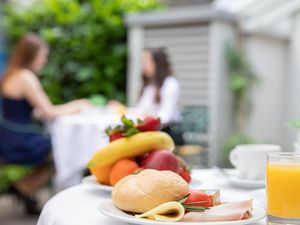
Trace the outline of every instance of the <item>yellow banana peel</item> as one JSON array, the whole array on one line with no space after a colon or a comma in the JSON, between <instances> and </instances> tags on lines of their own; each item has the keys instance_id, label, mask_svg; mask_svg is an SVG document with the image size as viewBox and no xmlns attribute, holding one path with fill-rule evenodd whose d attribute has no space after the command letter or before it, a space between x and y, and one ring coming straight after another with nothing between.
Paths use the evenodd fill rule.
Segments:
<instances>
[{"instance_id":1,"label":"yellow banana peel","mask_svg":"<svg viewBox=\"0 0 300 225\"><path fill-rule=\"evenodd\" d=\"M142 132L129 137L121 138L110 143L98 151L88 163L88 168L91 168L95 166L104 166L112 164L119 160L123 158L128 158L138 156L153 150L158 149L166 149L172 151L174 150L174 143L171 137L166 133L158 131L150 131L148 132Z\"/></svg>"},{"instance_id":2,"label":"yellow banana peel","mask_svg":"<svg viewBox=\"0 0 300 225\"><path fill-rule=\"evenodd\" d=\"M169 222L173 222L181 220L183 218L185 211L184 207L178 202L172 201L174 202L167 202L160 205L144 213L139 215L135 215L135 218L144 218L152 220Z\"/></svg>"}]
</instances>

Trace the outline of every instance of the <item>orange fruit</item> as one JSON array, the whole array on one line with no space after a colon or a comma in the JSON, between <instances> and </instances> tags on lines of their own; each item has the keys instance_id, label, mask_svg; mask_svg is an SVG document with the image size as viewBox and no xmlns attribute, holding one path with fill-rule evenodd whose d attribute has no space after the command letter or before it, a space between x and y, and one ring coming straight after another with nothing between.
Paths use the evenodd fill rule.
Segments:
<instances>
[{"instance_id":1,"label":"orange fruit","mask_svg":"<svg viewBox=\"0 0 300 225\"><path fill-rule=\"evenodd\" d=\"M133 160L129 159L121 159L115 163L111 171L109 180L111 185L113 186L120 180L124 177L128 175L133 174L139 167L137 163Z\"/></svg>"},{"instance_id":2,"label":"orange fruit","mask_svg":"<svg viewBox=\"0 0 300 225\"><path fill-rule=\"evenodd\" d=\"M104 166L96 166L91 168L90 170L91 174L95 176L98 182L102 184L106 184L108 185L110 184L109 179L111 171L114 165L115 164L110 164L112 165Z\"/></svg>"}]
</instances>

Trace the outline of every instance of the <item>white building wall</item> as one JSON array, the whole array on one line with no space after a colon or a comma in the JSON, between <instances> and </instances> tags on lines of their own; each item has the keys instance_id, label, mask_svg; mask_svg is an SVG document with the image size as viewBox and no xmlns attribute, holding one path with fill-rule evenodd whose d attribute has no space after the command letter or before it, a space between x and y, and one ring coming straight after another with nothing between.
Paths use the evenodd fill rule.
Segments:
<instances>
[{"instance_id":1,"label":"white building wall","mask_svg":"<svg viewBox=\"0 0 300 225\"><path fill-rule=\"evenodd\" d=\"M142 60L142 52L144 45L144 31L142 27L138 26L134 26L129 29L128 34L128 49L129 47L128 56L128 69L127 74L130 76L127 76L127 95L128 95L127 99L128 105L132 106L136 104L139 94L141 86L141 82Z\"/></svg>"},{"instance_id":2,"label":"white building wall","mask_svg":"<svg viewBox=\"0 0 300 225\"><path fill-rule=\"evenodd\" d=\"M287 95L285 107L285 121L288 121L292 119L300 118L300 59L300 12L294 16L294 22L292 30L293 32L290 38L289 55L288 54L289 60L289 81L287 85ZM292 151L294 148L293 143L295 142L297 133L300 132L295 129L290 128L286 128L283 135L284 137L284 144L283 142L284 148L288 151Z\"/></svg>"},{"instance_id":3,"label":"white building wall","mask_svg":"<svg viewBox=\"0 0 300 225\"><path fill-rule=\"evenodd\" d=\"M282 40L260 35L250 35L245 38L245 49L246 55L254 71L258 76L258 81L251 92L251 98L252 105L249 119L247 120L246 132L249 136L254 138L257 142L266 143L283 144L284 140L283 134L286 128L286 122L284 116L286 110L284 106L287 88L288 73L287 66L287 57L288 43Z\"/></svg>"},{"instance_id":4,"label":"white building wall","mask_svg":"<svg viewBox=\"0 0 300 225\"><path fill-rule=\"evenodd\" d=\"M169 57L173 74L179 81L181 88L181 94L179 102L181 107L188 106L207 106L209 101L209 73L208 69L210 64L209 59L209 23L202 23L200 24L189 24L169 26L146 27L144 31L145 35L144 36L144 47L164 47Z\"/></svg>"},{"instance_id":5,"label":"white building wall","mask_svg":"<svg viewBox=\"0 0 300 225\"><path fill-rule=\"evenodd\" d=\"M229 77L227 73L225 57L226 45L230 44L233 45L236 39L236 32L234 28L231 24L215 21L211 24L210 37L210 49L209 54L210 68L209 72L210 76L210 104L211 114L210 133L211 137L210 147L210 165L216 165L222 161L224 145L233 130L232 103L232 98L229 83Z\"/></svg>"}]
</instances>

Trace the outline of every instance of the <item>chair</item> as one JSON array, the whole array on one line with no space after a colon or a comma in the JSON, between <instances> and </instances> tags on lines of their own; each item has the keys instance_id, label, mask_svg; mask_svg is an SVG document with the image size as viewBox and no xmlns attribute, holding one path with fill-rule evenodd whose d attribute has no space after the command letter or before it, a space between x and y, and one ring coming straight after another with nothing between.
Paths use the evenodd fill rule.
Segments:
<instances>
[{"instance_id":1,"label":"chair","mask_svg":"<svg viewBox=\"0 0 300 225\"><path fill-rule=\"evenodd\" d=\"M182 156L186 160L188 164L193 165L199 167L206 167L208 162L207 158L208 154L208 143L209 139L208 130L209 119L208 108L207 106L185 106L181 112L182 120L181 124L172 127L173 132L181 133L183 140L183 146L178 146L177 151L178 155Z\"/></svg>"}]
</instances>

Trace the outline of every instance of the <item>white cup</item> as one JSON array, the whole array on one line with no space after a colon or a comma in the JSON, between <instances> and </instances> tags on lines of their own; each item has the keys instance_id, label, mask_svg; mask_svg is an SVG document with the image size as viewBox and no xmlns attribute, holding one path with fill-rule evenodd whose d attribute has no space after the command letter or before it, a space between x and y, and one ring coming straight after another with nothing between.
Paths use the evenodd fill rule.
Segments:
<instances>
[{"instance_id":1,"label":"white cup","mask_svg":"<svg viewBox=\"0 0 300 225\"><path fill-rule=\"evenodd\" d=\"M294 143L294 151L299 153L300 151L300 144L299 139L298 141Z\"/></svg>"},{"instance_id":2,"label":"white cup","mask_svg":"<svg viewBox=\"0 0 300 225\"><path fill-rule=\"evenodd\" d=\"M236 168L240 177L246 179L261 180L265 179L265 175L267 156L268 152L277 152L281 151L281 147L278 145L255 144L254 144L248 144L244 145L239 145L234 148L231 152L229 156L230 161L232 165Z\"/></svg>"}]
</instances>

